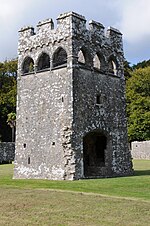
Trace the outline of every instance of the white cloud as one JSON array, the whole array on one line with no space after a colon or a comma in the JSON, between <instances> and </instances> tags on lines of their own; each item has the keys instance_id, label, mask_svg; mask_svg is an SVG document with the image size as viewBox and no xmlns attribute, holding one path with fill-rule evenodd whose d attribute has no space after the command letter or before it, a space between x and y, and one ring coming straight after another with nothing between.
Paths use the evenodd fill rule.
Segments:
<instances>
[{"instance_id":1,"label":"white cloud","mask_svg":"<svg viewBox=\"0 0 150 226\"><path fill-rule=\"evenodd\" d=\"M118 1L118 4L120 8L121 12L121 20L119 24L120 28L122 31L126 40L127 41L133 43L137 43L143 40L149 36L150 36L150 28L149 30L150 22L150 1L148 0L125 0L123 1Z\"/></svg>"}]
</instances>

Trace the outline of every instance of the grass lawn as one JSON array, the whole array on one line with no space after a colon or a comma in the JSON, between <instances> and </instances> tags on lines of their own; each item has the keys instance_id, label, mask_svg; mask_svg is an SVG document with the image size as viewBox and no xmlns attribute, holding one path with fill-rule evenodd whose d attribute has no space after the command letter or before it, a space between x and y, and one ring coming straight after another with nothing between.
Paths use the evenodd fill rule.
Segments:
<instances>
[{"instance_id":1,"label":"grass lawn","mask_svg":"<svg viewBox=\"0 0 150 226\"><path fill-rule=\"evenodd\" d=\"M134 163L135 175L131 177L127 177L90 180L66 181L29 180L12 180L13 170L13 165L0 165L0 198L1 202L0 207L0 226L10 225L11 226L35 226L33 225L46 226L90 226L94 225L103 226L150 226L150 160L136 160Z\"/></svg>"}]
</instances>

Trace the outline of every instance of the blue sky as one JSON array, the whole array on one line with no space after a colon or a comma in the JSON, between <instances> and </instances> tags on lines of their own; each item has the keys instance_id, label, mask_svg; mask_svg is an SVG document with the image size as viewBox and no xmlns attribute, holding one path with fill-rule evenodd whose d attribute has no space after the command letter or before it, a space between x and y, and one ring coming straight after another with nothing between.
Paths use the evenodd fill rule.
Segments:
<instances>
[{"instance_id":1,"label":"blue sky","mask_svg":"<svg viewBox=\"0 0 150 226\"><path fill-rule=\"evenodd\" d=\"M36 27L36 24L41 20L49 18L53 18L56 26L56 19L60 13L62 13L70 11L74 11L86 17L87 22L92 19L102 23L105 27L112 26L118 29L123 33L124 49L126 59L133 64L137 63L137 62L150 59L150 0L82 0L27 0L23 1L19 0L1 0L0 15L0 61L15 58L17 54L18 30L22 27L29 25Z\"/></svg>"}]
</instances>

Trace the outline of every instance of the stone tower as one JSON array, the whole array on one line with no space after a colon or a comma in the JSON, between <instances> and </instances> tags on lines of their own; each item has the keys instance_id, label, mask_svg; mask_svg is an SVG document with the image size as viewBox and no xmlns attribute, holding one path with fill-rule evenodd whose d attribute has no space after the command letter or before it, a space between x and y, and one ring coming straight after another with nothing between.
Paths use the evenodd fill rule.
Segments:
<instances>
[{"instance_id":1,"label":"stone tower","mask_svg":"<svg viewBox=\"0 0 150 226\"><path fill-rule=\"evenodd\" d=\"M125 109L126 105L125 100L125 84L123 70L123 57L122 35L117 29L110 27L105 34L103 24L93 21L89 21L89 27L87 30L85 17L72 12L59 15L57 22L57 27L55 30L52 18L38 23L36 34L33 27L28 27L22 28L19 32L18 61L18 82L17 117L16 150L14 178L38 178L60 180L71 180L83 178L93 178L132 175L132 169L131 156L128 148Z\"/></svg>"}]
</instances>

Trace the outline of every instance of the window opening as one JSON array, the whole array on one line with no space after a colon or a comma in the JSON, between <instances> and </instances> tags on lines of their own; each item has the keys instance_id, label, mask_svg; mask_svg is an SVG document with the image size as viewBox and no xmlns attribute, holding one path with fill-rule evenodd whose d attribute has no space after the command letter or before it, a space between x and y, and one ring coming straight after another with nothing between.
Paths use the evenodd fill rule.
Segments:
<instances>
[{"instance_id":1,"label":"window opening","mask_svg":"<svg viewBox=\"0 0 150 226\"><path fill-rule=\"evenodd\" d=\"M78 62L85 64L85 58L83 53L81 49L78 54Z\"/></svg>"},{"instance_id":2,"label":"window opening","mask_svg":"<svg viewBox=\"0 0 150 226\"><path fill-rule=\"evenodd\" d=\"M28 57L29 58L26 58L23 64L23 72L24 74L28 73L32 73L34 70L34 62L32 58Z\"/></svg>"},{"instance_id":3,"label":"window opening","mask_svg":"<svg viewBox=\"0 0 150 226\"><path fill-rule=\"evenodd\" d=\"M98 95L96 97L96 102L97 104L101 104L101 97L102 96Z\"/></svg>"},{"instance_id":4,"label":"window opening","mask_svg":"<svg viewBox=\"0 0 150 226\"><path fill-rule=\"evenodd\" d=\"M117 68L115 62L112 60L110 60L109 63L109 72L115 75L117 74Z\"/></svg>"},{"instance_id":5,"label":"window opening","mask_svg":"<svg viewBox=\"0 0 150 226\"><path fill-rule=\"evenodd\" d=\"M48 54L44 53L40 56L38 63L37 71L38 70L42 70L50 68L50 58Z\"/></svg>"},{"instance_id":6,"label":"window opening","mask_svg":"<svg viewBox=\"0 0 150 226\"><path fill-rule=\"evenodd\" d=\"M100 60L97 54L96 54L93 60L94 67L98 69L100 69L101 65Z\"/></svg>"},{"instance_id":7,"label":"window opening","mask_svg":"<svg viewBox=\"0 0 150 226\"><path fill-rule=\"evenodd\" d=\"M60 48L56 50L53 57L53 67L61 66L62 65L66 65L67 63L67 55L66 51L62 48Z\"/></svg>"},{"instance_id":8,"label":"window opening","mask_svg":"<svg viewBox=\"0 0 150 226\"><path fill-rule=\"evenodd\" d=\"M30 164L30 157L28 157L28 164Z\"/></svg>"}]
</instances>

